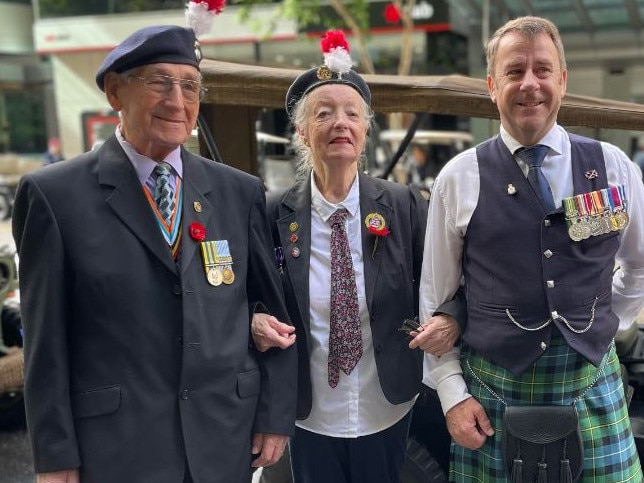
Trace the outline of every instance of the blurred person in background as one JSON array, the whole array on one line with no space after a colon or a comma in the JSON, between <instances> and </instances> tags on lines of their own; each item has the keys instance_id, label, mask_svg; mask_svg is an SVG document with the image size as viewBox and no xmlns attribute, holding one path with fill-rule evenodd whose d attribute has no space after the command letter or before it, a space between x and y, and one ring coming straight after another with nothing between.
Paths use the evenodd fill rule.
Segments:
<instances>
[{"instance_id":1,"label":"blurred person in background","mask_svg":"<svg viewBox=\"0 0 644 483\"><path fill-rule=\"evenodd\" d=\"M65 159L62 153L62 149L60 139L56 137L52 137L48 139L47 147L47 151L43 154L43 165L49 165Z\"/></svg>"}]
</instances>

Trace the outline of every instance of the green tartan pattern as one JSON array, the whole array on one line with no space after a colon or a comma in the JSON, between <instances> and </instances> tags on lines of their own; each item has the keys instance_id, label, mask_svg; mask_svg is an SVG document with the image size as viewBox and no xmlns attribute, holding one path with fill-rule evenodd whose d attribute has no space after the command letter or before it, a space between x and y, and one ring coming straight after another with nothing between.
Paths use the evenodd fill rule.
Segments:
<instances>
[{"instance_id":1,"label":"green tartan pattern","mask_svg":"<svg viewBox=\"0 0 644 483\"><path fill-rule=\"evenodd\" d=\"M478 377L510 405L569 404L583 392L583 397L576 403L584 447L585 459L581 482L590 483L612 483L625 482L638 483L643 480L642 471L630 425L621 377L619 362L613 344L604 358L604 367L602 373L566 343L560 335L552 338L550 346L532 368L521 375L516 376L479 355L463 350L462 361L464 377L470 392L483 406L495 429L495 434L478 450L469 450L452 443L451 454L450 482L466 482L495 483L509 482L504 465L502 447L504 405L476 380L468 368L468 364ZM596 383L586 391L598 375Z\"/></svg>"}]
</instances>

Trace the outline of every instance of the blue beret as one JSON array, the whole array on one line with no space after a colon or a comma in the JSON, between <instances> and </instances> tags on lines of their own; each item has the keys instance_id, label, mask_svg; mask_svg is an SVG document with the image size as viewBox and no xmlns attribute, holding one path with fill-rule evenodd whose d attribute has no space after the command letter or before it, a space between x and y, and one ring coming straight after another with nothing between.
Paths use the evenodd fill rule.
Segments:
<instances>
[{"instance_id":1,"label":"blue beret","mask_svg":"<svg viewBox=\"0 0 644 483\"><path fill-rule=\"evenodd\" d=\"M287 113L292 117L294 107L302 98L314 89L323 85L332 84L344 84L353 88L358 92L369 106L371 103L371 93L367 84L364 80L361 75L351 70L341 75L332 71L327 67L323 65L308 70L299 75L291 85L287 92L285 105Z\"/></svg>"},{"instance_id":2,"label":"blue beret","mask_svg":"<svg viewBox=\"0 0 644 483\"><path fill-rule=\"evenodd\" d=\"M199 44L192 29L172 25L145 27L135 32L109 52L96 74L96 82L99 88L104 92L104 78L107 73L113 71L119 73L140 66L155 63L187 64L198 68L202 57Z\"/></svg>"}]
</instances>

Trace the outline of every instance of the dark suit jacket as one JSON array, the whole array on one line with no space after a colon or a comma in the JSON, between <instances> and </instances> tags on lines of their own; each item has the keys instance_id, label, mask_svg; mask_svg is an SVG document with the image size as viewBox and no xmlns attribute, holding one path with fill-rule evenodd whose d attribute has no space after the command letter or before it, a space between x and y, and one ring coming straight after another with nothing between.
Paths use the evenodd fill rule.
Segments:
<instances>
[{"instance_id":1,"label":"dark suit jacket","mask_svg":"<svg viewBox=\"0 0 644 483\"><path fill-rule=\"evenodd\" d=\"M114 136L98 150L29 174L22 179L16 198L14 217L14 235L20 258L21 297L26 339L26 403L36 469L41 472L81 467L82 481L105 483L183 482L186 461L195 482L249 482L252 432L292 434L295 416L296 349L258 354L249 345L250 310L259 302L280 319L287 320L278 273L273 261L262 186L256 177L183 151L183 232L180 267L175 266L132 166ZM199 221L206 229L206 240L227 240L233 260L234 283L215 286L208 284L198 243L188 235L190 223Z\"/></svg>"},{"instance_id":2,"label":"dark suit jacket","mask_svg":"<svg viewBox=\"0 0 644 483\"><path fill-rule=\"evenodd\" d=\"M362 220L362 242L366 297L370 319L375 359L380 383L386 398L393 404L409 401L419 392L422 376L422 351L409 349L407 336L398 330L405 318L412 318L418 314L418 286L420 276L427 211L427 203L418 192L408 187L359 174L360 208ZM309 361L310 334L309 277L311 226L311 199L310 176L297 183L282 196L269 196L267 210L273 229L273 242L284 249L285 265L282 279L289 314L298 334L298 419L305 419L311 411L312 401ZM363 220L369 213L378 213L383 216L391 233L379 239L374 253L376 236L368 232ZM294 222L298 224L298 241L291 243L289 225ZM296 245L300 250L300 257L291 256L291 249Z\"/></svg>"}]
</instances>

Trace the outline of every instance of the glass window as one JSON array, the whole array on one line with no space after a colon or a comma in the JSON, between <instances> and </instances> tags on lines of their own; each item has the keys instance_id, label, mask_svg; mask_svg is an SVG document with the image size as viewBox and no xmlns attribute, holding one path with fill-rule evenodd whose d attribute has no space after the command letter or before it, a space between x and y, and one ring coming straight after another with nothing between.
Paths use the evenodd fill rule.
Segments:
<instances>
[{"instance_id":1,"label":"glass window","mask_svg":"<svg viewBox=\"0 0 644 483\"><path fill-rule=\"evenodd\" d=\"M81 1L75 0L37 0L40 18L48 18L93 15L99 15L156 11L161 10L184 9L186 1L182 0L85 0Z\"/></svg>"}]
</instances>

